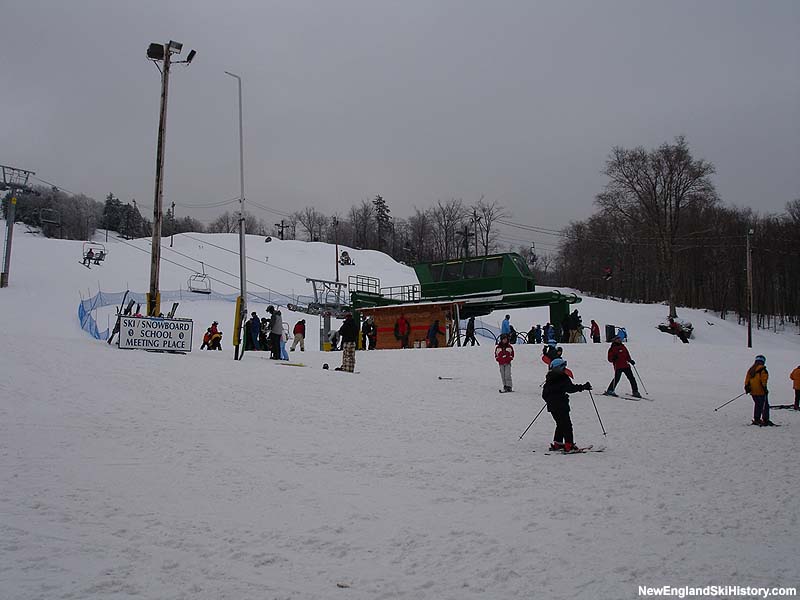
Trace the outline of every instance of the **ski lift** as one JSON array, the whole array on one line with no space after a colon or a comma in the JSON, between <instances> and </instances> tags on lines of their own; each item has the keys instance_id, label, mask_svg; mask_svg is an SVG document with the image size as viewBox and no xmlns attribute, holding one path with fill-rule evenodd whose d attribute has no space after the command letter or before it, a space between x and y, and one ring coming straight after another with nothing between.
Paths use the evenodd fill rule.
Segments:
<instances>
[{"instance_id":1,"label":"ski lift","mask_svg":"<svg viewBox=\"0 0 800 600\"><path fill-rule=\"evenodd\" d=\"M39 220L41 224L61 225L61 220L59 211L54 209L46 208L39 208Z\"/></svg>"},{"instance_id":2,"label":"ski lift","mask_svg":"<svg viewBox=\"0 0 800 600\"><path fill-rule=\"evenodd\" d=\"M82 262L84 266L88 266L91 264L99 265L103 262L107 255L106 247L101 243L88 241L83 243L82 254L83 258Z\"/></svg>"},{"instance_id":3,"label":"ski lift","mask_svg":"<svg viewBox=\"0 0 800 600\"><path fill-rule=\"evenodd\" d=\"M189 291L202 294L211 294L212 290L211 285L211 280L209 276L205 274L204 263L201 262L202 273L195 273L189 277L187 284Z\"/></svg>"}]
</instances>

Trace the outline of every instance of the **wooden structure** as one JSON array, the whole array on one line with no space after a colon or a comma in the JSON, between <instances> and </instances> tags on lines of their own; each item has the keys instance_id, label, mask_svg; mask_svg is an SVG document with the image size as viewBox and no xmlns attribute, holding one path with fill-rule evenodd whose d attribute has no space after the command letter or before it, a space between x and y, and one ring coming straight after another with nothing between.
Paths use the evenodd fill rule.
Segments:
<instances>
[{"instance_id":1,"label":"wooden structure","mask_svg":"<svg viewBox=\"0 0 800 600\"><path fill-rule=\"evenodd\" d=\"M438 336L439 347L445 347L450 345L453 336L457 335L457 317L459 308L463 303L459 301L442 301L438 302L421 302L386 305L360 308L358 312L365 317L373 316L377 331L376 349L402 349L402 342L394 337L395 324L402 315L408 320L411 327L411 332L409 338L409 347L425 347L427 342L427 332L435 320L439 320L439 327L445 334Z\"/></svg>"}]
</instances>

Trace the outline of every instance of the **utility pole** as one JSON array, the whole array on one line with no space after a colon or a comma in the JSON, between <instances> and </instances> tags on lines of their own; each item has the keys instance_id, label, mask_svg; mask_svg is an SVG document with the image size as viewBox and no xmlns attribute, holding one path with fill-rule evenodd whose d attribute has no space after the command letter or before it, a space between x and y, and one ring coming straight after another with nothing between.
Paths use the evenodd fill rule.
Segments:
<instances>
[{"instance_id":1,"label":"utility pole","mask_svg":"<svg viewBox=\"0 0 800 600\"><path fill-rule=\"evenodd\" d=\"M474 225L475 247L475 257L479 256L478 255L478 223L482 217L478 214L476 209L473 209L472 221Z\"/></svg>"},{"instance_id":2,"label":"utility pole","mask_svg":"<svg viewBox=\"0 0 800 600\"><path fill-rule=\"evenodd\" d=\"M748 298L747 302L748 308L748 319L747 342L747 347L752 349L752 317L753 301L752 278L752 264L751 241L751 235L755 232L751 227L747 233L747 237L746 250L747 254L746 258L747 278L747 292Z\"/></svg>"},{"instance_id":3,"label":"utility pole","mask_svg":"<svg viewBox=\"0 0 800 600\"><path fill-rule=\"evenodd\" d=\"M335 248L335 271L336 273L335 280L338 284L339 280L339 261L338 238L338 219L334 216L332 219L332 223L334 228Z\"/></svg>"},{"instance_id":4,"label":"utility pole","mask_svg":"<svg viewBox=\"0 0 800 600\"><path fill-rule=\"evenodd\" d=\"M279 236L282 241L284 238L284 229L288 227L289 226L284 224L284 220L282 219L280 223L274 223L275 227L279 229Z\"/></svg>"},{"instance_id":5,"label":"utility pole","mask_svg":"<svg viewBox=\"0 0 800 600\"><path fill-rule=\"evenodd\" d=\"M473 236L469 231L469 227L466 223L464 226L463 237L464 254L465 258L469 258L469 237Z\"/></svg>"},{"instance_id":6,"label":"utility pole","mask_svg":"<svg viewBox=\"0 0 800 600\"><path fill-rule=\"evenodd\" d=\"M173 246L175 226L175 204L173 201L171 204L171 231L170 248L174 247Z\"/></svg>"},{"instance_id":7,"label":"utility pole","mask_svg":"<svg viewBox=\"0 0 800 600\"><path fill-rule=\"evenodd\" d=\"M4 251L3 270L0 274L0 288L8 287L8 283L10 270L10 264L16 204L17 202L16 191L31 191L27 184L30 176L36 174L34 172L3 165L0 165L0 169L2 169L3 179L0 183L0 189L11 191L6 215L7 225L7 229L4 247Z\"/></svg>"},{"instance_id":8,"label":"utility pole","mask_svg":"<svg viewBox=\"0 0 800 600\"><path fill-rule=\"evenodd\" d=\"M151 251L150 289L147 298L147 316L157 316L160 312L160 294L159 287L160 265L160 250L162 218L164 152L169 78L172 54L179 54L182 50L182 43L172 41L162 44L154 43L150 44L147 51L147 57L157 64L160 60L162 64L161 70L162 80L157 147L153 220ZM191 50L185 61L175 61L190 64L195 55L195 51Z\"/></svg>"}]
</instances>

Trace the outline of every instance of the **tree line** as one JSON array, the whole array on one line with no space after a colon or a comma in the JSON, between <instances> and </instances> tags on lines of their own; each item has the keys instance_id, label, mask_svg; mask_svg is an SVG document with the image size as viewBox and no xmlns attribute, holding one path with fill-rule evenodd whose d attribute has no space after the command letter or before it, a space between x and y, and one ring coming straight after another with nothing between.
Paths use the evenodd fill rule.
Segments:
<instances>
[{"instance_id":1,"label":"tree line","mask_svg":"<svg viewBox=\"0 0 800 600\"><path fill-rule=\"evenodd\" d=\"M677 316L676 306L711 309L725 318L731 312L742 322L748 313L747 256L748 236L752 251L752 282L754 326L779 328L788 322L797 323L800 312L800 199L789 202L784 213L777 215L759 215L749 208L728 207L722 204L710 178L714 171L713 164L694 158L684 138L680 137L653 150L613 148L603 173L609 178L605 188L596 198L597 212L587 220L574 222L563 230L557 257L557 278L561 283L595 295L645 303L665 302L669 316Z\"/></svg>"}]
</instances>

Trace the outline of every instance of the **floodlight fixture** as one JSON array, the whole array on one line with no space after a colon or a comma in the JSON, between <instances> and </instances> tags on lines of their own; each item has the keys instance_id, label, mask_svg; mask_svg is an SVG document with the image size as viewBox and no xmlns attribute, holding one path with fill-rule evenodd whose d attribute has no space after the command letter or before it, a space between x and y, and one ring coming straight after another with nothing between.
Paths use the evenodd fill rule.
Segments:
<instances>
[{"instance_id":1,"label":"floodlight fixture","mask_svg":"<svg viewBox=\"0 0 800 600\"><path fill-rule=\"evenodd\" d=\"M148 46L147 53L147 57L152 60L163 60L164 56L164 44L152 43Z\"/></svg>"},{"instance_id":2,"label":"floodlight fixture","mask_svg":"<svg viewBox=\"0 0 800 600\"><path fill-rule=\"evenodd\" d=\"M171 40L168 44L170 53L172 53L179 54L182 50L183 45L182 43Z\"/></svg>"},{"instance_id":3,"label":"floodlight fixture","mask_svg":"<svg viewBox=\"0 0 800 600\"><path fill-rule=\"evenodd\" d=\"M196 55L196 51L193 49L192 49L187 56L186 63L186 64L190 64L195 56Z\"/></svg>"}]
</instances>

